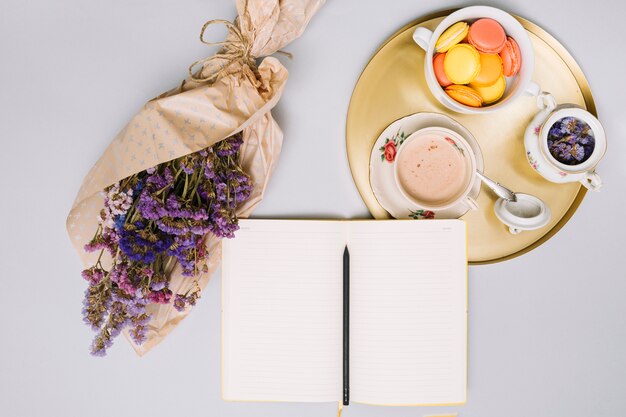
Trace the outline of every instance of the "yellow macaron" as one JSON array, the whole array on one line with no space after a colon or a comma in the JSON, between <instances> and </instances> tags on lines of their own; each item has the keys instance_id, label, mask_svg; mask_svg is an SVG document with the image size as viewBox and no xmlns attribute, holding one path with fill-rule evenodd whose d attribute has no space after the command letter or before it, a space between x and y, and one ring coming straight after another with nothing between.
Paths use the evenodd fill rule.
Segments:
<instances>
[{"instance_id":1,"label":"yellow macaron","mask_svg":"<svg viewBox=\"0 0 626 417\"><path fill-rule=\"evenodd\" d=\"M455 84L468 84L474 80L480 71L480 56L477 50L471 45L463 43L464 44L457 44L451 47L446 54L444 61L444 71L448 79Z\"/></svg>"},{"instance_id":2,"label":"yellow macaron","mask_svg":"<svg viewBox=\"0 0 626 417\"><path fill-rule=\"evenodd\" d=\"M486 104L491 104L499 100L503 95L506 88L506 81L503 75L501 75L496 82L490 85L486 86L478 85L473 83L469 85L480 95L485 105Z\"/></svg>"},{"instance_id":3,"label":"yellow macaron","mask_svg":"<svg viewBox=\"0 0 626 417\"><path fill-rule=\"evenodd\" d=\"M463 85L454 85L454 84L445 88L445 92L453 99L458 102L465 105L473 107L479 107L483 104L483 100L479 93L470 87Z\"/></svg>"},{"instance_id":4,"label":"yellow macaron","mask_svg":"<svg viewBox=\"0 0 626 417\"><path fill-rule=\"evenodd\" d=\"M441 35L438 39L435 45L435 51L439 53L448 51L451 47L457 44L463 40L468 35L469 29L469 25L465 22L461 21L454 24L446 29Z\"/></svg>"}]
</instances>

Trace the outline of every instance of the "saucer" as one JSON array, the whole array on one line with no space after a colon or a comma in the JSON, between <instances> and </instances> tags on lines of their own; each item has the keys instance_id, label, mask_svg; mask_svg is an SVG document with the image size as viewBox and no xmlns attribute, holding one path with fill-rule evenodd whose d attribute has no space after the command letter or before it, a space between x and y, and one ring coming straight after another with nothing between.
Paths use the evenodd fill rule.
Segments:
<instances>
[{"instance_id":1,"label":"saucer","mask_svg":"<svg viewBox=\"0 0 626 417\"><path fill-rule=\"evenodd\" d=\"M381 206L393 217L399 219L430 219L434 218L443 219L452 219L462 217L469 209L462 202L455 206L442 210L433 211L427 210L406 199L398 188L394 178L394 162L397 149L403 144L407 137L418 130L428 127L443 127L454 131L465 139L475 154L477 170L483 171L484 165L480 147L471 133L464 127L453 119L443 114L420 112L400 119L392 123L383 131L374 144L370 158L370 183L375 196ZM476 176L469 196L476 199L480 192L482 182Z\"/></svg>"}]
</instances>

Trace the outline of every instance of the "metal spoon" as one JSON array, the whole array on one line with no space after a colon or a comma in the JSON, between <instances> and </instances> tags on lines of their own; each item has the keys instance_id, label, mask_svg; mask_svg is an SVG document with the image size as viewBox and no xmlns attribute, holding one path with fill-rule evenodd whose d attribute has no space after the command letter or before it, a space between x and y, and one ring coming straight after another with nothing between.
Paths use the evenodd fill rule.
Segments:
<instances>
[{"instance_id":1,"label":"metal spoon","mask_svg":"<svg viewBox=\"0 0 626 417\"><path fill-rule=\"evenodd\" d=\"M497 196L502 198L507 201L516 202L517 200L516 194L514 192L495 181L485 176L484 174L477 170L476 173L483 183L489 187Z\"/></svg>"}]
</instances>

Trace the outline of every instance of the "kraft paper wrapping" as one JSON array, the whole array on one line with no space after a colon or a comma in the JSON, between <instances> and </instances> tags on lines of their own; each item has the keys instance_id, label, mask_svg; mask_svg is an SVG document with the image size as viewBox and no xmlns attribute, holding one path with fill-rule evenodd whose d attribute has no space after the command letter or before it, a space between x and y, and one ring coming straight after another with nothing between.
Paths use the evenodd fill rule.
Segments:
<instances>
[{"instance_id":1,"label":"kraft paper wrapping","mask_svg":"<svg viewBox=\"0 0 626 417\"><path fill-rule=\"evenodd\" d=\"M237 209L237 215L247 218L261 200L280 153L283 134L270 112L279 100L289 73L278 60L272 57L264 58L257 68L252 68L244 61L218 57L204 61L199 71L176 88L148 102L130 121L114 139L84 179L67 220L67 229L74 246L85 267L94 265L98 254L85 252L83 248L93 236L97 228L99 212L103 209L102 190L120 180L151 167L202 149L241 131L244 141L241 151L241 161L243 168L251 177L255 187L249 199ZM235 50L248 48L247 52L253 58L271 55L301 35L313 15L323 4L325 0L236 0L238 15L235 24L248 43L235 45ZM177 312L172 305L151 304L147 310L152 316L145 343L136 345L125 331L125 336L139 355L143 355L165 338L190 311ZM209 234L207 241L209 271L198 278L200 287L204 288L221 260L221 246L219 238ZM193 277L182 277L179 265L172 272L170 287L174 294L183 293L195 286ZM206 77L216 75L217 79L209 83L196 82L193 78ZM238 42L230 30L226 40Z\"/></svg>"}]
</instances>

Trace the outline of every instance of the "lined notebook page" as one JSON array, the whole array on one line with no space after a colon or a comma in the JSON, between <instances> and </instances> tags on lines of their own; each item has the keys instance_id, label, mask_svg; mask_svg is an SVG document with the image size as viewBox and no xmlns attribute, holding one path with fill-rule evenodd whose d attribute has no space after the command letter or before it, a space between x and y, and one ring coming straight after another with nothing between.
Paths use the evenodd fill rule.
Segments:
<instances>
[{"instance_id":1,"label":"lined notebook page","mask_svg":"<svg viewBox=\"0 0 626 417\"><path fill-rule=\"evenodd\" d=\"M267 401L298 401L303 402L338 401L342 396L342 257L345 244L344 224L336 221L316 221L240 220L241 229L236 234L236 238L223 240L222 305L222 387L224 400Z\"/></svg>"},{"instance_id":2,"label":"lined notebook page","mask_svg":"<svg viewBox=\"0 0 626 417\"><path fill-rule=\"evenodd\" d=\"M464 222L456 220L429 221L407 221L349 222L348 235L351 265L350 368L351 398L356 402L375 404L404 405L461 403L466 401L467 315L466 231Z\"/></svg>"}]
</instances>

